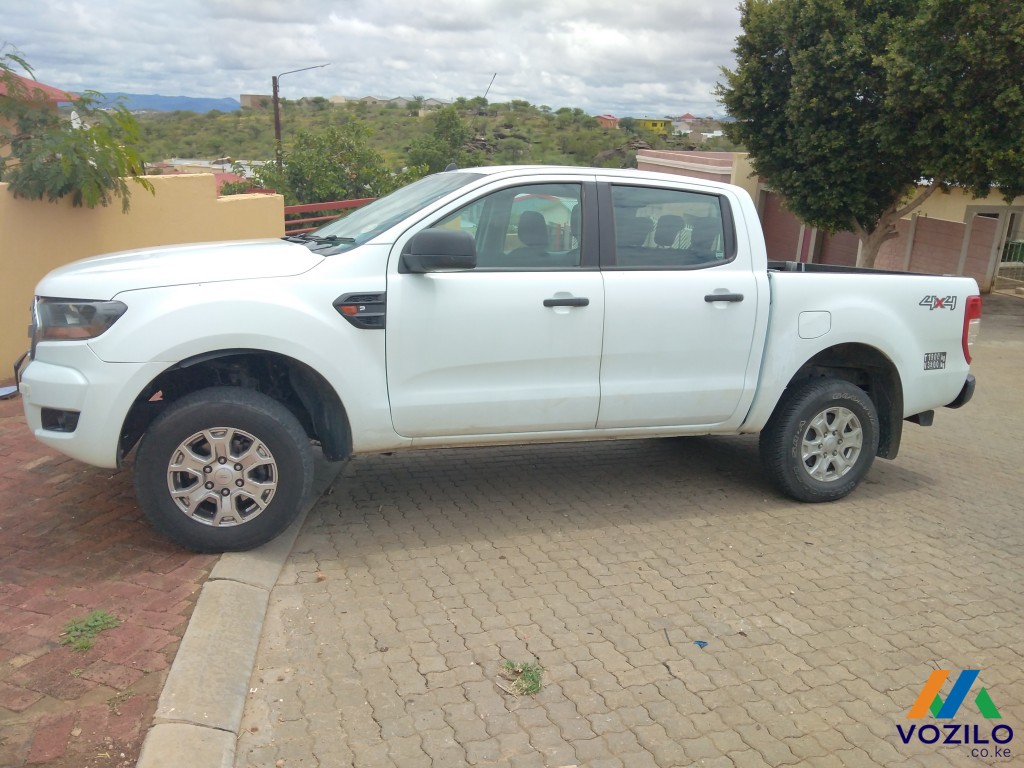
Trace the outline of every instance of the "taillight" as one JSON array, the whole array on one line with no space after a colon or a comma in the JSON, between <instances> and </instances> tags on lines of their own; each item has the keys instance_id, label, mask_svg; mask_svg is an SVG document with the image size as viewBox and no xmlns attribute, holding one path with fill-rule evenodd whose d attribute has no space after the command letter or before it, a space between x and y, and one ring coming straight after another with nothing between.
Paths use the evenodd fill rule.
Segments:
<instances>
[{"instance_id":1,"label":"taillight","mask_svg":"<svg viewBox=\"0 0 1024 768\"><path fill-rule=\"evenodd\" d=\"M962 342L963 353L966 360L969 364L972 360L971 349L978 335L980 328L980 322L982 314L982 300L980 296L969 296L967 300L964 319Z\"/></svg>"}]
</instances>

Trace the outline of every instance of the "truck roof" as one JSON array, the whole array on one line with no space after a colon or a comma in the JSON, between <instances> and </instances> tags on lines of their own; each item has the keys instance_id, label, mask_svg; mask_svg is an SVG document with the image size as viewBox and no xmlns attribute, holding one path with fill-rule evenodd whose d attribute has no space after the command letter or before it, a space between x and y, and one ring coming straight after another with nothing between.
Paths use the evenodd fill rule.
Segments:
<instances>
[{"instance_id":1,"label":"truck roof","mask_svg":"<svg viewBox=\"0 0 1024 768\"><path fill-rule=\"evenodd\" d=\"M721 189L732 188L732 185L700 178L659 172L634 169L623 169L571 166L539 165L509 165L505 166L493 166L453 169L450 173L471 173L484 176L499 175L503 176L576 173L590 174L634 180L667 181L692 183L696 182L702 185Z\"/></svg>"}]
</instances>

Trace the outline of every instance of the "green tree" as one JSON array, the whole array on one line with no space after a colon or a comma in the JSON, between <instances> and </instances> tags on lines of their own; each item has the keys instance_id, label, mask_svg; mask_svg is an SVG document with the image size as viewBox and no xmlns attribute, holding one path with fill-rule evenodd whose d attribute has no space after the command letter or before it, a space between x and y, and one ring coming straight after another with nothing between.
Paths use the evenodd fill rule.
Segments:
<instances>
[{"instance_id":1,"label":"green tree","mask_svg":"<svg viewBox=\"0 0 1024 768\"><path fill-rule=\"evenodd\" d=\"M449 148L433 135L418 137L410 144L407 155L411 164L426 167L431 174L442 171L452 162L457 162L456 158Z\"/></svg>"},{"instance_id":2,"label":"green tree","mask_svg":"<svg viewBox=\"0 0 1024 768\"><path fill-rule=\"evenodd\" d=\"M136 147L140 137L138 125L131 113L121 105L100 109L101 94L92 91L70 101L78 120L64 119L42 92L18 76L18 70L33 78L32 69L21 55L5 44L0 47L0 78L7 95L0 98L0 149L7 147L9 152L0 154L0 180L7 182L14 196L36 200L46 198L50 203L68 196L74 206L105 206L119 197L124 213L130 209L130 180L152 193L155 188L143 177L144 163Z\"/></svg>"},{"instance_id":3,"label":"green tree","mask_svg":"<svg viewBox=\"0 0 1024 768\"><path fill-rule=\"evenodd\" d=\"M1024 191L1024 90L1024 6L1017 0L743 0L735 71L726 70L716 93L736 122L724 127L731 140L748 147L754 167L785 198L787 206L805 222L830 232L844 230L856 233L862 244L859 266L872 266L883 242L896 236L896 223L936 191L960 186L980 198L996 187L1008 201Z\"/></svg>"},{"instance_id":4,"label":"green tree","mask_svg":"<svg viewBox=\"0 0 1024 768\"><path fill-rule=\"evenodd\" d=\"M512 164L519 163L529 151L530 146L527 142L513 137L502 140L499 144L500 158L508 160Z\"/></svg>"},{"instance_id":5,"label":"green tree","mask_svg":"<svg viewBox=\"0 0 1024 768\"><path fill-rule=\"evenodd\" d=\"M283 156L283 168L280 172L274 162L266 162L255 174L258 184L284 194L286 204L299 204L381 196L422 176L426 169L419 167L413 167L400 172L391 172L382 156L367 143L368 130L354 120L343 124L331 126L320 132L300 131L296 136L294 144Z\"/></svg>"},{"instance_id":6,"label":"green tree","mask_svg":"<svg viewBox=\"0 0 1024 768\"><path fill-rule=\"evenodd\" d=\"M450 105L438 109L435 114L435 120L434 135L453 150L460 150L470 137L470 131L456 109Z\"/></svg>"},{"instance_id":7,"label":"green tree","mask_svg":"<svg viewBox=\"0 0 1024 768\"><path fill-rule=\"evenodd\" d=\"M433 116L434 126L431 134L414 140L409 147L408 155L409 163L415 166L426 166L431 173L443 171L452 161L460 166L465 156L464 146L470 137L470 131L453 104L437 109Z\"/></svg>"}]
</instances>

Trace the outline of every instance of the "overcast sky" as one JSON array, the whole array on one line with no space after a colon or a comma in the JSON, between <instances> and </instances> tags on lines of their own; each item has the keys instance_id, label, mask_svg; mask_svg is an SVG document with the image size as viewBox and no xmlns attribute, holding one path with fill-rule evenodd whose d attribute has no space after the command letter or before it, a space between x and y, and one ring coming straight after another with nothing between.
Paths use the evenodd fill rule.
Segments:
<instances>
[{"instance_id":1,"label":"overcast sky","mask_svg":"<svg viewBox=\"0 0 1024 768\"><path fill-rule=\"evenodd\" d=\"M326 68L286 75L281 81L281 96L421 96L448 99L483 95L494 73L489 102L522 99L538 105L580 107L592 114L640 115L723 114L712 94L721 66L733 66L732 48L740 27L736 0L649 0L634 5L620 0L306 0L297 4L278 0L97 0L78 2L59 0L0 0L3 13L0 40L17 48L31 64L39 81L65 89L236 98L242 93L271 93L271 75L328 61Z\"/></svg>"}]
</instances>

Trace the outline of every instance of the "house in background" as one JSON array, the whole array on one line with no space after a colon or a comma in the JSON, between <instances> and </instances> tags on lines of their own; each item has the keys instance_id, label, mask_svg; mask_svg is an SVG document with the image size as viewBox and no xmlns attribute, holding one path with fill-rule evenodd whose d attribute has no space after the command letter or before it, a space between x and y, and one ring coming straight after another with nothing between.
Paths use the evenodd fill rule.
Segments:
<instances>
[{"instance_id":1,"label":"house in background","mask_svg":"<svg viewBox=\"0 0 1024 768\"><path fill-rule=\"evenodd\" d=\"M672 127L673 133L680 135L688 135L694 128L694 123L696 119L692 114L687 113L672 120Z\"/></svg>"},{"instance_id":2,"label":"house in background","mask_svg":"<svg viewBox=\"0 0 1024 768\"><path fill-rule=\"evenodd\" d=\"M883 243L875 265L879 269L920 273L965 275L976 279L983 292L989 292L996 286L1003 254L1008 243L1024 240L1024 195L1007 204L997 192L977 200L962 190L955 189L947 194L935 194L913 213L898 223L898 237ZM764 233L769 259L849 266L856 264L860 241L853 233L843 232L832 235L805 224L785 208L784 201L765 180L754 174L746 153L661 150L640 150L637 154L638 169L663 172L734 184L744 188L754 200Z\"/></svg>"},{"instance_id":3,"label":"house in background","mask_svg":"<svg viewBox=\"0 0 1024 768\"><path fill-rule=\"evenodd\" d=\"M225 184L247 182L247 177L234 172L235 164L231 158L222 158L212 161L201 159L171 158L159 162L147 163L147 174L164 176L198 174L212 174L215 179L218 196ZM250 161L241 161L237 164L244 169L251 170L254 164Z\"/></svg>"},{"instance_id":4,"label":"house in background","mask_svg":"<svg viewBox=\"0 0 1024 768\"><path fill-rule=\"evenodd\" d=\"M611 129L617 129L619 126L619 119L613 115L606 114L594 116L594 119L603 127Z\"/></svg>"},{"instance_id":5,"label":"house in background","mask_svg":"<svg viewBox=\"0 0 1024 768\"><path fill-rule=\"evenodd\" d=\"M343 104L354 103L369 104L373 106L392 106L392 108L406 109L409 105L413 103L413 99L402 96L396 96L392 98L378 98L374 96L365 96L361 98L350 98L346 96L332 96L328 100L334 104ZM428 110L435 110L440 107L453 102L438 98L423 98L420 108L420 115L424 115Z\"/></svg>"},{"instance_id":6,"label":"house in background","mask_svg":"<svg viewBox=\"0 0 1024 768\"><path fill-rule=\"evenodd\" d=\"M0 99L12 98L16 96L27 99L32 102L37 104L40 109L56 111L59 104L71 102L77 95L11 72L7 75L14 86L10 89L6 78L0 78ZM0 155L5 156L10 155L10 148L7 144L0 147ZM9 90L15 92L9 94Z\"/></svg>"},{"instance_id":7,"label":"house in background","mask_svg":"<svg viewBox=\"0 0 1024 768\"><path fill-rule=\"evenodd\" d=\"M273 96L270 94L240 94L239 99L240 105L242 109L267 109L271 107L273 102Z\"/></svg>"},{"instance_id":8,"label":"house in background","mask_svg":"<svg viewBox=\"0 0 1024 768\"><path fill-rule=\"evenodd\" d=\"M643 129L662 136L668 136L672 129L672 120L668 118L652 118L644 117L636 119L636 125Z\"/></svg>"},{"instance_id":9,"label":"house in background","mask_svg":"<svg viewBox=\"0 0 1024 768\"><path fill-rule=\"evenodd\" d=\"M8 75L24 89L29 98L39 101L41 105L54 108L60 103L71 102L77 95L17 74L12 72ZM0 78L0 97L9 98L8 85L4 78Z\"/></svg>"}]
</instances>

